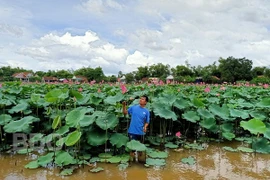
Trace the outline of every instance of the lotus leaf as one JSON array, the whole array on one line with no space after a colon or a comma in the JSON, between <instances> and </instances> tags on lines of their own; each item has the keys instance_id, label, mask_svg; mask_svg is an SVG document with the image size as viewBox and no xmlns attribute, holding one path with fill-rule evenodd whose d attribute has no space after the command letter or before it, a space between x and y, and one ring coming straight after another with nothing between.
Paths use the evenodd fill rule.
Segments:
<instances>
[{"instance_id":1,"label":"lotus leaf","mask_svg":"<svg viewBox=\"0 0 270 180\"><path fill-rule=\"evenodd\" d=\"M224 150L232 152L237 152L239 150L235 149L234 149L230 147L224 146L226 147L223 147Z\"/></svg>"},{"instance_id":2,"label":"lotus leaf","mask_svg":"<svg viewBox=\"0 0 270 180\"><path fill-rule=\"evenodd\" d=\"M234 137L235 139L235 134L228 132L222 132L222 136L228 140L230 140L231 141Z\"/></svg>"},{"instance_id":3,"label":"lotus leaf","mask_svg":"<svg viewBox=\"0 0 270 180\"><path fill-rule=\"evenodd\" d=\"M182 118L183 118L191 122L195 123L200 120L200 118L195 111L189 111L185 112L182 116Z\"/></svg>"},{"instance_id":4,"label":"lotus leaf","mask_svg":"<svg viewBox=\"0 0 270 180\"><path fill-rule=\"evenodd\" d=\"M205 105L202 100L203 99L198 98L194 98L192 101L193 105L198 108L206 107L205 106Z\"/></svg>"},{"instance_id":5,"label":"lotus leaf","mask_svg":"<svg viewBox=\"0 0 270 180\"><path fill-rule=\"evenodd\" d=\"M267 114L265 112L261 111L253 111L249 113L253 118L257 119L261 119L262 121L266 119L267 118Z\"/></svg>"},{"instance_id":6,"label":"lotus leaf","mask_svg":"<svg viewBox=\"0 0 270 180\"><path fill-rule=\"evenodd\" d=\"M119 119L112 113L104 113L100 116L98 116L97 120L96 118L96 123L100 128L104 130L111 129L115 128L118 124L119 123Z\"/></svg>"},{"instance_id":7,"label":"lotus leaf","mask_svg":"<svg viewBox=\"0 0 270 180\"><path fill-rule=\"evenodd\" d=\"M181 159L181 162L185 164L192 165L194 165L196 162L195 158L191 156L187 157L189 158L185 158Z\"/></svg>"},{"instance_id":8,"label":"lotus leaf","mask_svg":"<svg viewBox=\"0 0 270 180\"><path fill-rule=\"evenodd\" d=\"M101 167L97 167L95 168L90 170L90 172L95 173L105 170Z\"/></svg>"},{"instance_id":9,"label":"lotus leaf","mask_svg":"<svg viewBox=\"0 0 270 180\"><path fill-rule=\"evenodd\" d=\"M249 153L254 152L254 150L250 148L244 147L238 147L237 149L240 151Z\"/></svg>"},{"instance_id":10,"label":"lotus leaf","mask_svg":"<svg viewBox=\"0 0 270 180\"><path fill-rule=\"evenodd\" d=\"M63 135L69 131L69 127L67 126L61 126L56 132L56 134Z\"/></svg>"},{"instance_id":11,"label":"lotus leaf","mask_svg":"<svg viewBox=\"0 0 270 180\"><path fill-rule=\"evenodd\" d=\"M167 104L170 106L172 106L172 105L176 100L176 96L173 94L163 94L161 95L163 96L159 97L159 101L162 103Z\"/></svg>"},{"instance_id":12,"label":"lotus leaf","mask_svg":"<svg viewBox=\"0 0 270 180\"><path fill-rule=\"evenodd\" d=\"M174 106L181 110L184 109L188 108L189 106L189 104L187 100L180 98L182 99L176 99L174 103L173 102L173 106Z\"/></svg>"},{"instance_id":13,"label":"lotus leaf","mask_svg":"<svg viewBox=\"0 0 270 180\"><path fill-rule=\"evenodd\" d=\"M207 99L209 103L214 103L219 104L219 98L213 97L211 97Z\"/></svg>"},{"instance_id":14,"label":"lotus leaf","mask_svg":"<svg viewBox=\"0 0 270 180\"><path fill-rule=\"evenodd\" d=\"M28 103L24 102L18 104L17 105L12 107L8 112L11 114L16 113L23 111L25 111L28 107Z\"/></svg>"},{"instance_id":15,"label":"lotus leaf","mask_svg":"<svg viewBox=\"0 0 270 180\"><path fill-rule=\"evenodd\" d=\"M37 103L40 98L40 94L31 94L31 101Z\"/></svg>"},{"instance_id":16,"label":"lotus leaf","mask_svg":"<svg viewBox=\"0 0 270 180\"><path fill-rule=\"evenodd\" d=\"M92 158L91 158L89 162L91 163L100 162L100 158L98 157L94 157Z\"/></svg>"},{"instance_id":17,"label":"lotus leaf","mask_svg":"<svg viewBox=\"0 0 270 180\"><path fill-rule=\"evenodd\" d=\"M264 108L270 108L270 98L263 98L260 102L256 104L256 106Z\"/></svg>"},{"instance_id":18,"label":"lotus leaf","mask_svg":"<svg viewBox=\"0 0 270 180\"><path fill-rule=\"evenodd\" d=\"M122 159L120 156L114 156L110 158L107 160L107 162L112 163L120 163Z\"/></svg>"},{"instance_id":19,"label":"lotus leaf","mask_svg":"<svg viewBox=\"0 0 270 180\"><path fill-rule=\"evenodd\" d=\"M55 162L58 166L64 166L72 164L75 164L76 162L76 161L69 153L64 151L61 151L56 153Z\"/></svg>"},{"instance_id":20,"label":"lotus leaf","mask_svg":"<svg viewBox=\"0 0 270 180\"><path fill-rule=\"evenodd\" d=\"M146 164L152 166L162 166L166 165L165 159L159 159L147 158L146 160Z\"/></svg>"},{"instance_id":21,"label":"lotus leaf","mask_svg":"<svg viewBox=\"0 0 270 180\"><path fill-rule=\"evenodd\" d=\"M68 125L70 127L76 127L78 126L80 121L84 118L86 110L84 109L75 109L71 111L70 111L67 115L65 119L66 121L66 125Z\"/></svg>"},{"instance_id":22,"label":"lotus leaf","mask_svg":"<svg viewBox=\"0 0 270 180\"><path fill-rule=\"evenodd\" d=\"M56 129L60 123L61 119L61 117L59 115L55 117L52 124L52 129Z\"/></svg>"},{"instance_id":23,"label":"lotus leaf","mask_svg":"<svg viewBox=\"0 0 270 180\"><path fill-rule=\"evenodd\" d=\"M65 142L66 146L72 146L78 142L79 141L82 134L82 133L76 130L77 131L74 131L68 134L67 139L66 137Z\"/></svg>"},{"instance_id":24,"label":"lotus leaf","mask_svg":"<svg viewBox=\"0 0 270 180\"><path fill-rule=\"evenodd\" d=\"M246 119L250 116L249 115L246 111L234 109L230 109L230 115L233 117L241 117L242 119Z\"/></svg>"},{"instance_id":25,"label":"lotus leaf","mask_svg":"<svg viewBox=\"0 0 270 180\"><path fill-rule=\"evenodd\" d=\"M22 132L28 132L30 128L30 126L29 126L31 123L36 121L39 120L39 119L32 116L27 116L23 118L22 118L19 120L14 121L10 121L9 123L4 126L4 130L9 133Z\"/></svg>"},{"instance_id":26,"label":"lotus leaf","mask_svg":"<svg viewBox=\"0 0 270 180\"><path fill-rule=\"evenodd\" d=\"M23 167L30 169L35 169L39 167L38 161L36 160L34 161L29 162L27 165L26 165Z\"/></svg>"},{"instance_id":27,"label":"lotus leaf","mask_svg":"<svg viewBox=\"0 0 270 180\"><path fill-rule=\"evenodd\" d=\"M131 150L141 151L145 151L146 150L146 146L138 141L134 140L131 140L131 141L127 143L127 147Z\"/></svg>"},{"instance_id":28,"label":"lotus leaf","mask_svg":"<svg viewBox=\"0 0 270 180\"><path fill-rule=\"evenodd\" d=\"M93 146L98 146L103 144L107 141L107 137L105 131L91 130L93 131L89 131L88 133L87 140L88 144L92 145Z\"/></svg>"},{"instance_id":29,"label":"lotus leaf","mask_svg":"<svg viewBox=\"0 0 270 180\"><path fill-rule=\"evenodd\" d=\"M33 149L31 148L23 148L25 149L21 149L16 152L19 154L27 154L33 151Z\"/></svg>"},{"instance_id":30,"label":"lotus leaf","mask_svg":"<svg viewBox=\"0 0 270 180\"><path fill-rule=\"evenodd\" d=\"M171 143L173 142L169 142L165 144L165 147L173 149L178 148L178 145Z\"/></svg>"},{"instance_id":31,"label":"lotus leaf","mask_svg":"<svg viewBox=\"0 0 270 180\"><path fill-rule=\"evenodd\" d=\"M127 141L128 143L129 138L125 135L118 133L114 133L110 138L110 142L111 144L117 146L115 147L120 148L122 146L126 145Z\"/></svg>"},{"instance_id":32,"label":"lotus leaf","mask_svg":"<svg viewBox=\"0 0 270 180\"><path fill-rule=\"evenodd\" d=\"M10 115L6 114L1 114L0 117L0 126L6 125L8 123L12 120L12 117Z\"/></svg>"},{"instance_id":33,"label":"lotus leaf","mask_svg":"<svg viewBox=\"0 0 270 180\"><path fill-rule=\"evenodd\" d=\"M270 128L267 128L267 129L264 134L264 137L268 139L269 141L270 139Z\"/></svg>"},{"instance_id":34,"label":"lotus leaf","mask_svg":"<svg viewBox=\"0 0 270 180\"><path fill-rule=\"evenodd\" d=\"M233 132L234 128L232 127L235 126L231 123L225 123L221 125L221 128L223 132Z\"/></svg>"},{"instance_id":35,"label":"lotus leaf","mask_svg":"<svg viewBox=\"0 0 270 180\"><path fill-rule=\"evenodd\" d=\"M86 127L94 123L96 119L96 116L94 115L85 115L84 117L80 122L80 126L82 127Z\"/></svg>"},{"instance_id":36,"label":"lotus leaf","mask_svg":"<svg viewBox=\"0 0 270 180\"><path fill-rule=\"evenodd\" d=\"M168 157L168 153L167 152L159 151L149 150L151 151L147 151L147 155L152 158L161 158L159 159L167 158Z\"/></svg>"},{"instance_id":37,"label":"lotus leaf","mask_svg":"<svg viewBox=\"0 0 270 180\"><path fill-rule=\"evenodd\" d=\"M214 115L208 111L208 110L203 108L199 108L197 111L201 117L202 116L204 118L214 118Z\"/></svg>"},{"instance_id":38,"label":"lotus leaf","mask_svg":"<svg viewBox=\"0 0 270 180\"><path fill-rule=\"evenodd\" d=\"M56 89L54 89L52 90L46 94L44 98L45 100L46 101L52 103L57 103L61 102L65 99L68 98L69 94L68 96L68 91L66 90Z\"/></svg>"},{"instance_id":39,"label":"lotus leaf","mask_svg":"<svg viewBox=\"0 0 270 180\"><path fill-rule=\"evenodd\" d=\"M56 146L58 147L62 147L63 146L65 142L67 137L63 137L65 138L61 138L56 141Z\"/></svg>"},{"instance_id":40,"label":"lotus leaf","mask_svg":"<svg viewBox=\"0 0 270 180\"><path fill-rule=\"evenodd\" d=\"M38 161L38 165L42 166L43 167L44 167L48 164L53 161L53 157L54 153L50 152L52 153L49 153L43 156L40 156L37 161Z\"/></svg>"},{"instance_id":41,"label":"lotus leaf","mask_svg":"<svg viewBox=\"0 0 270 180\"><path fill-rule=\"evenodd\" d=\"M209 107L209 109L213 114L218 116L222 118L223 119L228 119L228 118L230 114L228 107L225 105L224 104L221 108L220 106L215 104L211 104Z\"/></svg>"},{"instance_id":42,"label":"lotus leaf","mask_svg":"<svg viewBox=\"0 0 270 180\"><path fill-rule=\"evenodd\" d=\"M41 141L42 137L43 139L44 134L38 133L36 134L32 137L30 138L29 142L32 143L38 142Z\"/></svg>"},{"instance_id":43,"label":"lotus leaf","mask_svg":"<svg viewBox=\"0 0 270 180\"><path fill-rule=\"evenodd\" d=\"M124 97L124 95L123 94L119 92L120 93L118 93L114 96L108 96L108 97L104 99L104 101L106 104L115 105L116 105L116 102L120 102Z\"/></svg>"},{"instance_id":44,"label":"lotus leaf","mask_svg":"<svg viewBox=\"0 0 270 180\"><path fill-rule=\"evenodd\" d=\"M216 125L216 120L213 118L206 118L202 120L199 124L204 128L209 129L214 126Z\"/></svg>"},{"instance_id":45,"label":"lotus leaf","mask_svg":"<svg viewBox=\"0 0 270 180\"><path fill-rule=\"evenodd\" d=\"M258 138L260 139L256 139L252 144L252 149L259 153L270 153L270 146L269 141L265 138Z\"/></svg>"},{"instance_id":46,"label":"lotus leaf","mask_svg":"<svg viewBox=\"0 0 270 180\"><path fill-rule=\"evenodd\" d=\"M64 176L71 175L72 175L74 169L70 168L66 169L65 169L61 171L60 175Z\"/></svg>"},{"instance_id":47,"label":"lotus leaf","mask_svg":"<svg viewBox=\"0 0 270 180\"><path fill-rule=\"evenodd\" d=\"M128 166L130 164L126 163L122 163L118 165L119 170L125 170Z\"/></svg>"},{"instance_id":48,"label":"lotus leaf","mask_svg":"<svg viewBox=\"0 0 270 180\"><path fill-rule=\"evenodd\" d=\"M164 104L159 102L160 103L153 103L153 111L155 114L156 115L162 117L160 118L168 119L177 120L177 117L174 111L172 111L169 109L167 108L169 108L168 105Z\"/></svg>"},{"instance_id":49,"label":"lotus leaf","mask_svg":"<svg viewBox=\"0 0 270 180\"><path fill-rule=\"evenodd\" d=\"M257 119L252 119L248 121L242 121L240 122L240 126L244 128L246 130L250 131L250 133L257 135L258 133L262 134L266 131L266 127L264 123L261 120Z\"/></svg>"},{"instance_id":50,"label":"lotus leaf","mask_svg":"<svg viewBox=\"0 0 270 180\"><path fill-rule=\"evenodd\" d=\"M113 157L112 153L100 153L98 156L99 158L104 159L108 159Z\"/></svg>"},{"instance_id":51,"label":"lotus leaf","mask_svg":"<svg viewBox=\"0 0 270 180\"><path fill-rule=\"evenodd\" d=\"M79 100L83 99L83 95L77 91L73 90L69 90L71 91L69 92L71 97L75 97L77 99L75 100Z\"/></svg>"}]
</instances>

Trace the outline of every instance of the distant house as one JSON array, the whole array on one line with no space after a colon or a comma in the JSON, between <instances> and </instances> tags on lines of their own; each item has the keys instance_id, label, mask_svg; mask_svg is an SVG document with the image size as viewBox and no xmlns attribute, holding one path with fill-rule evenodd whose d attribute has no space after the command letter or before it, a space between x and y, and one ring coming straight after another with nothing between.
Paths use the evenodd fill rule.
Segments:
<instances>
[{"instance_id":1,"label":"distant house","mask_svg":"<svg viewBox=\"0 0 270 180\"><path fill-rule=\"evenodd\" d=\"M86 83L88 83L88 79L86 77L77 75L78 76L73 76L72 80L75 82Z\"/></svg>"},{"instance_id":2,"label":"distant house","mask_svg":"<svg viewBox=\"0 0 270 180\"><path fill-rule=\"evenodd\" d=\"M54 77L43 77L42 80L44 82L57 82L58 80L58 78Z\"/></svg>"},{"instance_id":3,"label":"distant house","mask_svg":"<svg viewBox=\"0 0 270 180\"><path fill-rule=\"evenodd\" d=\"M33 75L31 72L18 72L20 73L16 73L12 75L13 78L18 79L21 81L28 82L29 82L29 79L34 76Z\"/></svg>"}]
</instances>

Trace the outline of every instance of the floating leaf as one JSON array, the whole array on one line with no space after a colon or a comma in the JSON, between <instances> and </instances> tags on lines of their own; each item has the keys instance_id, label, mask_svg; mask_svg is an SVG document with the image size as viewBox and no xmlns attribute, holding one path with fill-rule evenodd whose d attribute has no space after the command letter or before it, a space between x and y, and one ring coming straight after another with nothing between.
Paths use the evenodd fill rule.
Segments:
<instances>
[{"instance_id":1,"label":"floating leaf","mask_svg":"<svg viewBox=\"0 0 270 180\"><path fill-rule=\"evenodd\" d=\"M234 149L230 147L224 146L226 147L223 147L224 150L232 152L237 152L239 150L235 149Z\"/></svg>"},{"instance_id":2,"label":"floating leaf","mask_svg":"<svg viewBox=\"0 0 270 180\"><path fill-rule=\"evenodd\" d=\"M233 138L235 138L235 134L228 132L222 132L222 136L228 140L232 141Z\"/></svg>"},{"instance_id":3,"label":"floating leaf","mask_svg":"<svg viewBox=\"0 0 270 180\"><path fill-rule=\"evenodd\" d=\"M104 170L102 167L96 167L98 168L91 169L90 172L96 173Z\"/></svg>"},{"instance_id":4,"label":"floating leaf","mask_svg":"<svg viewBox=\"0 0 270 180\"><path fill-rule=\"evenodd\" d=\"M254 140L254 142L252 144L252 149L259 153L263 153L267 154L270 153L270 146L269 141L265 138L261 138Z\"/></svg>"},{"instance_id":5,"label":"floating leaf","mask_svg":"<svg viewBox=\"0 0 270 180\"><path fill-rule=\"evenodd\" d=\"M254 152L254 150L250 148L244 147L238 147L236 148L240 151L249 153Z\"/></svg>"},{"instance_id":6,"label":"floating leaf","mask_svg":"<svg viewBox=\"0 0 270 180\"><path fill-rule=\"evenodd\" d=\"M141 151L145 151L146 150L146 146L138 141L134 140L131 140L131 141L127 143L127 147L131 150Z\"/></svg>"},{"instance_id":7,"label":"floating leaf","mask_svg":"<svg viewBox=\"0 0 270 180\"><path fill-rule=\"evenodd\" d=\"M40 156L37 161L38 161L38 165L42 166L43 167L44 167L48 164L53 161L53 157L54 153L49 153L43 156Z\"/></svg>"},{"instance_id":8,"label":"floating leaf","mask_svg":"<svg viewBox=\"0 0 270 180\"><path fill-rule=\"evenodd\" d=\"M118 165L119 170L125 170L128 166L130 164L126 163L122 163Z\"/></svg>"},{"instance_id":9,"label":"floating leaf","mask_svg":"<svg viewBox=\"0 0 270 180\"><path fill-rule=\"evenodd\" d=\"M69 153L64 151L60 151L59 153L58 151L55 159L55 163L59 166L65 166L71 164L75 164L76 162L76 161Z\"/></svg>"},{"instance_id":10,"label":"floating leaf","mask_svg":"<svg viewBox=\"0 0 270 180\"><path fill-rule=\"evenodd\" d=\"M101 153L97 156L100 158L105 159L112 158L112 156L113 158L112 153Z\"/></svg>"},{"instance_id":11,"label":"floating leaf","mask_svg":"<svg viewBox=\"0 0 270 180\"><path fill-rule=\"evenodd\" d=\"M258 133L263 134L265 131L266 133L266 127L265 125L261 120L257 119L252 119L248 121L242 121L240 122L240 126L244 128L246 130L250 131L250 133L257 135Z\"/></svg>"},{"instance_id":12,"label":"floating leaf","mask_svg":"<svg viewBox=\"0 0 270 180\"><path fill-rule=\"evenodd\" d=\"M147 155L152 158L162 158L160 159L164 158L167 158L168 157L168 153L166 152L161 151L157 151L149 150L151 151L147 151Z\"/></svg>"},{"instance_id":13,"label":"floating leaf","mask_svg":"<svg viewBox=\"0 0 270 180\"><path fill-rule=\"evenodd\" d=\"M147 157L146 162L147 165L156 166L162 166L166 165L165 159L159 159L148 158Z\"/></svg>"},{"instance_id":14,"label":"floating leaf","mask_svg":"<svg viewBox=\"0 0 270 180\"><path fill-rule=\"evenodd\" d=\"M122 159L120 156L114 156L110 158L107 160L107 162L112 163L120 163Z\"/></svg>"},{"instance_id":15,"label":"floating leaf","mask_svg":"<svg viewBox=\"0 0 270 180\"><path fill-rule=\"evenodd\" d=\"M171 143L173 142L169 142L165 144L165 147L173 149L178 148L178 145Z\"/></svg>"},{"instance_id":16,"label":"floating leaf","mask_svg":"<svg viewBox=\"0 0 270 180\"><path fill-rule=\"evenodd\" d=\"M187 158L185 158L181 159L181 162L185 164L192 165L194 165L196 162L194 157L190 156Z\"/></svg>"},{"instance_id":17,"label":"floating leaf","mask_svg":"<svg viewBox=\"0 0 270 180\"><path fill-rule=\"evenodd\" d=\"M34 161L29 162L27 165L26 165L23 167L30 169L35 169L39 167L38 161L36 160Z\"/></svg>"},{"instance_id":18,"label":"floating leaf","mask_svg":"<svg viewBox=\"0 0 270 180\"><path fill-rule=\"evenodd\" d=\"M27 154L33 151L33 149L31 148L23 148L25 149L21 149L16 152L19 154Z\"/></svg>"},{"instance_id":19,"label":"floating leaf","mask_svg":"<svg viewBox=\"0 0 270 180\"><path fill-rule=\"evenodd\" d=\"M73 171L73 169L71 168L67 169L65 169L61 171L60 175L64 176L71 175L72 175Z\"/></svg>"}]
</instances>

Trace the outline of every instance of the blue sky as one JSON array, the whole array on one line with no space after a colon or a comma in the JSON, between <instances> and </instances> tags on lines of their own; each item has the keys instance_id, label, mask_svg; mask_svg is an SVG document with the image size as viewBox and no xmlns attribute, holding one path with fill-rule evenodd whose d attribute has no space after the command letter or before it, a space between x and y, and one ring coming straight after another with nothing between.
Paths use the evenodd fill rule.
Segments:
<instances>
[{"instance_id":1,"label":"blue sky","mask_svg":"<svg viewBox=\"0 0 270 180\"><path fill-rule=\"evenodd\" d=\"M1 0L0 5L0 66L21 67L27 69L47 71L47 70L76 69L89 66L94 68L100 66L106 75L117 74L120 70L124 73L135 71L137 67L160 63L168 64L172 67L179 65L184 65L186 60L193 66L205 66L218 61L219 57L225 58L232 56L239 58L245 57L253 61L253 66L270 66L269 52L270 48L270 0L194 0L190 1L182 0L81 0L77 1L71 0L48 0L44 1L38 0Z\"/></svg>"}]
</instances>

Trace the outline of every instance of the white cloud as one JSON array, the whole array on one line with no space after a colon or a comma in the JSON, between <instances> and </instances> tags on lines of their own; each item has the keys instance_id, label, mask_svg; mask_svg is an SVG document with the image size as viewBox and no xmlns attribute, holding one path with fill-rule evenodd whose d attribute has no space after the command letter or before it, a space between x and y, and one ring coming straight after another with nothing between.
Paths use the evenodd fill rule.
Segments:
<instances>
[{"instance_id":1,"label":"white cloud","mask_svg":"<svg viewBox=\"0 0 270 180\"><path fill-rule=\"evenodd\" d=\"M149 64L152 64L153 63L153 59L152 57L148 57L144 55L140 52L139 51L135 51L135 52L127 57L126 63L129 65L145 66Z\"/></svg>"}]
</instances>

